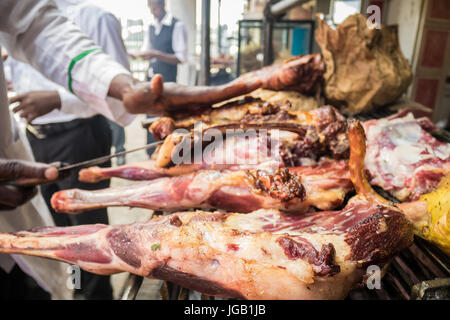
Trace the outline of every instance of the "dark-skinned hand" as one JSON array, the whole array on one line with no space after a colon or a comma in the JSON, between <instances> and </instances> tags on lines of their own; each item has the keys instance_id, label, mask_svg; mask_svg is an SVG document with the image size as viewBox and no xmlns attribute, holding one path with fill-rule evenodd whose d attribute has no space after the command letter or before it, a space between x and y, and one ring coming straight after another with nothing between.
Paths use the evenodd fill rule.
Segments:
<instances>
[{"instance_id":1,"label":"dark-skinned hand","mask_svg":"<svg viewBox=\"0 0 450 320\"><path fill-rule=\"evenodd\" d=\"M146 114L158 116L171 112L175 112L179 111L188 112L209 107L214 104L255 90L261 86L261 81L251 81L249 82L237 80L220 86L187 86L175 83L163 83L163 79L161 75L154 76L150 82L139 82L135 80L130 80L130 77L126 75L119 75L112 81L108 95L122 100L127 111L133 114Z\"/></svg>"},{"instance_id":2,"label":"dark-skinned hand","mask_svg":"<svg viewBox=\"0 0 450 320\"><path fill-rule=\"evenodd\" d=\"M27 122L30 122L36 118L44 115L50 112L55 109L59 109L61 106L61 102L60 97L57 91L31 91L26 93L15 96L9 99L9 104L19 102L19 105L14 108L12 112L19 113L19 116L27 120Z\"/></svg>"},{"instance_id":3,"label":"dark-skinned hand","mask_svg":"<svg viewBox=\"0 0 450 320\"><path fill-rule=\"evenodd\" d=\"M58 177L58 171L56 167L50 165L21 160L0 159L0 210L12 210L30 200L37 193L36 185L47 182L56 180Z\"/></svg>"}]
</instances>

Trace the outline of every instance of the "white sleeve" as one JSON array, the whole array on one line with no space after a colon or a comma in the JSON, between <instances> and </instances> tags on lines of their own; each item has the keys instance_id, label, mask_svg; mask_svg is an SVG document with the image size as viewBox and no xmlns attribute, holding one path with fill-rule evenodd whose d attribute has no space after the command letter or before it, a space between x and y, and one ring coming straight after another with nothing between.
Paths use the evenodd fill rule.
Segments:
<instances>
[{"instance_id":1,"label":"white sleeve","mask_svg":"<svg viewBox=\"0 0 450 320\"><path fill-rule=\"evenodd\" d=\"M15 92L19 94L31 91L48 90L53 90L57 92L60 97L61 103L60 111L61 111L67 114L72 114L84 118L89 117L98 113L95 109L91 108L86 102L82 101L73 94L69 92L61 86L47 79L40 73L27 64L19 62L12 58L9 58L8 61L11 67L11 76Z\"/></svg>"},{"instance_id":2,"label":"white sleeve","mask_svg":"<svg viewBox=\"0 0 450 320\"><path fill-rule=\"evenodd\" d=\"M91 107L86 103L78 98L73 94L69 92L65 89L63 87L59 86L57 90L61 101L60 111L66 114L73 114L79 117L84 118L92 116L93 113Z\"/></svg>"},{"instance_id":3,"label":"white sleeve","mask_svg":"<svg viewBox=\"0 0 450 320\"><path fill-rule=\"evenodd\" d=\"M150 42L149 27L146 27L148 28L144 31L144 35L143 44L141 48L141 51L148 51L152 49L151 43Z\"/></svg>"},{"instance_id":4,"label":"white sleeve","mask_svg":"<svg viewBox=\"0 0 450 320\"><path fill-rule=\"evenodd\" d=\"M183 22L178 20L174 27L172 41L172 45L174 52L175 56L179 59L181 63L183 63L187 61L187 33Z\"/></svg>"},{"instance_id":5,"label":"white sleeve","mask_svg":"<svg viewBox=\"0 0 450 320\"><path fill-rule=\"evenodd\" d=\"M0 3L0 12L5 13L0 20L0 41L12 56L19 60L29 63L48 78L68 89L71 88L76 95L89 104L99 112L111 119L114 119L113 111L108 104L106 99L110 84L113 78L120 74L129 74L129 71L105 54L73 24L59 12L53 1L43 0L29 0L25 1L3 0ZM71 82L69 85L69 67L72 63ZM82 57L86 53L94 49L96 50Z\"/></svg>"},{"instance_id":6,"label":"white sleeve","mask_svg":"<svg viewBox=\"0 0 450 320\"><path fill-rule=\"evenodd\" d=\"M63 88L59 87L57 91L60 97L61 103L60 111L69 114L74 114L80 117L89 117L94 114L91 107L87 104L79 99L74 95ZM106 101L108 103L109 109L112 115L111 120L122 126L126 126L134 120L136 116L128 113L124 111L123 105L121 101L107 96Z\"/></svg>"},{"instance_id":7,"label":"white sleeve","mask_svg":"<svg viewBox=\"0 0 450 320\"><path fill-rule=\"evenodd\" d=\"M99 17L97 30L96 31L97 39L92 39L103 48L104 52L108 54L128 70L130 69L127 51L123 42L121 34L121 26L119 21L113 15L109 13L105 13Z\"/></svg>"},{"instance_id":8,"label":"white sleeve","mask_svg":"<svg viewBox=\"0 0 450 320\"><path fill-rule=\"evenodd\" d=\"M115 16L110 13L104 13L99 18L96 34L97 39L92 39L102 47L104 51L112 57L129 71L130 66L127 52L121 34L122 32L120 23ZM113 115L113 121L123 126L126 126L134 120L136 116L126 112L121 101L113 98L107 97L107 102Z\"/></svg>"}]
</instances>

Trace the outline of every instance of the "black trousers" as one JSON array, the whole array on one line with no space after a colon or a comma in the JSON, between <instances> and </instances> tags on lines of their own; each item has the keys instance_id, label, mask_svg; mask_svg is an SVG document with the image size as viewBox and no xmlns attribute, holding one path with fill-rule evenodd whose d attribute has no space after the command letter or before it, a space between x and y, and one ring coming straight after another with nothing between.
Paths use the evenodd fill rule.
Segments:
<instances>
[{"instance_id":1,"label":"black trousers","mask_svg":"<svg viewBox=\"0 0 450 320\"><path fill-rule=\"evenodd\" d=\"M9 274L7 273L0 268L0 300L51 300L51 295L40 287L34 279L23 272L17 264L16 264Z\"/></svg>"},{"instance_id":2,"label":"black trousers","mask_svg":"<svg viewBox=\"0 0 450 320\"><path fill-rule=\"evenodd\" d=\"M31 133L27 131L27 135L36 161L47 163L59 161L71 164L107 155L111 153L112 136L110 128L106 118L102 116L97 116L84 120L77 127L48 136L42 139L37 138ZM73 172L71 176L63 180L47 184L41 186L41 191L49 209L57 226L70 226L88 224L108 224L107 209L102 209L94 210L76 215L72 215L57 213L51 208L50 201L52 195L58 191L73 188L92 190L100 189L109 187L109 179L95 184L91 184L83 183L78 181L78 170ZM76 292L82 294L87 299L113 299L112 289L109 276L102 276L82 271L81 276L81 289ZM101 165L104 166L111 166L110 162Z\"/></svg>"}]
</instances>

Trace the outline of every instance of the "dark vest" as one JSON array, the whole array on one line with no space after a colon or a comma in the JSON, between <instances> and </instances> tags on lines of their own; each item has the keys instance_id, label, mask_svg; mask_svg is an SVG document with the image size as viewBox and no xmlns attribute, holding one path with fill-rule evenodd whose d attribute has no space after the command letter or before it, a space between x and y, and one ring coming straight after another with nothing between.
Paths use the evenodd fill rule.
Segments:
<instances>
[{"instance_id":1,"label":"dark vest","mask_svg":"<svg viewBox=\"0 0 450 320\"><path fill-rule=\"evenodd\" d=\"M159 34L157 36L155 33L155 27L151 24L149 31L150 39L151 48L165 53L174 54L174 51L172 46L173 32L175 25L178 20L173 17L171 26L163 25ZM156 60L156 62L152 62L150 66L153 70L154 74L161 74L163 77L165 82L175 82L177 77L177 65L167 63L162 61Z\"/></svg>"}]
</instances>

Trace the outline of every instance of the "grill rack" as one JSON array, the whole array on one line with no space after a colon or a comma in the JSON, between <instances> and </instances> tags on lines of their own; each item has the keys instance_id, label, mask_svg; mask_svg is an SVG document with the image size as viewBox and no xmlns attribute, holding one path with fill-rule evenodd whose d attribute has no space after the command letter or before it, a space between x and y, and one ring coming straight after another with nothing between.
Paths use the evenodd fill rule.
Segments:
<instances>
[{"instance_id":1,"label":"grill rack","mask_svg":"<svg viewBox=\"0 0 450 320\"><path fill-rule=\"evenodd\" d=\"M369 289L362 284L351 291L346 299L353 300L450 300L450 258L438 248L420 237L414 236L414 244L401 252L392 259L381 281L380 289ZM181 287L168 281L162 281L160 292L161 300L216 300L221 298L205 295L198 292ZM135 300L143 281L142 277L131 274L130 273L120 295L120 300ZM395 109L385 108L371 113L356 116L355 118L362 121L387 117L395 113ZM450 143L450 132L442 130L432 133L437 139ZM377 192L382 193L383 197L388 198L392 201L398 201L377 187ZM160 211L154 214L162 214Z\"/></svg>"}]
</instances>

